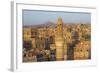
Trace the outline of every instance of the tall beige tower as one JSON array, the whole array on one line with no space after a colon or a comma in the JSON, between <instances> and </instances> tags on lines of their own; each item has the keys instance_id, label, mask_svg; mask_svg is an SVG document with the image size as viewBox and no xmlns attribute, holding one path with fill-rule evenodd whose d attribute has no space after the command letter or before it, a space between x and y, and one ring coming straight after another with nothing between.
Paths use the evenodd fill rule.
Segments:
<instances>
[{"instance_id":1,"label":"tall beige tower","mask_svg":"<svg viewBox=\"0 0 100 73\"><path fill-rule=\"evenodd\" d=\"M59 17L57 23L57 25L55 37L56 50L56 60L64 60L64 49L63 46L64 48L63 44L64 42L63 35L63 22L61 18L62 17Z\"/></svg>"}]
</instances>

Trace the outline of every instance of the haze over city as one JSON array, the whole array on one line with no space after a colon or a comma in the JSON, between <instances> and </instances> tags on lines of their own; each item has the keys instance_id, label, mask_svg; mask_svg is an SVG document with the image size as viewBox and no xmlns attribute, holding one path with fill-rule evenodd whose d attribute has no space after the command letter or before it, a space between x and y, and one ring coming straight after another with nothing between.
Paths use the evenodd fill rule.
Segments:
<instances>
[{"instance_id":1,"label":"haze over city","mask_svg":"<svg viewBox=\"0 0 100 73\"><path fill-rule=\"evenodd\" d=\"M84 23L82 24L86 23L89 23L90 25L91 21L91 14L89 13L84 13L80 12L82 13L76 12L64 12L58 11L60 12L54 11L43 11L29 10L23 10L23 16L22 21L23 19L23 25L34 25L43 24L47 22L51 22L56 23L58 17L60 16L63 20L64 23Z\"/></svg>"}]
</instances>

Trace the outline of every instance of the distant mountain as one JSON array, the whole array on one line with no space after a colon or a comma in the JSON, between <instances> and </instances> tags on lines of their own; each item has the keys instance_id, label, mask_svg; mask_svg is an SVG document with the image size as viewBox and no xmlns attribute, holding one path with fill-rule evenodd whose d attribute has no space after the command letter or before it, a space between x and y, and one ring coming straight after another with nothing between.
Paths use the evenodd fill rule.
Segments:
<instances>
[{"instance_id":1,"label":"distant mountain","mask_svg":"<svg viewBox=\"0 0 100 73\"><path fill-rule=\"evenodd\" d=\"M56 27L56 23L50 22L46 22L45 25L47 27L51 27L52 28Z\"/></svg>"},{"instance_id":2,"label":"distant mountain","mask_svg":"<svg viewBox=\"0 0 100 73\"><path fill-rule=\"evenodd\" d=\"M33 25L26 25L22 27L26 27L29 28L27 27L31 28L29 27L34 28L41 28L45 27L50 28L55 28L56 26L56 24L52 22L47 22L43 24L39 24L35 25L37 24Z\"/></svg>"},{"instance_id":3,"label":"distant mountain","mask_svg":"<svg viewBox=\"0 0 100 73\"><path fill-rule=\"evenodd\" d=\"M28 27L31 28L29 27L34 28L44 28L42 27L50 28L54 28L58 25L57 24L49 21L48 22L41 24L28 25L22 26L28 28ZM82 24L80 23L65 23L64 22L63 27L66 27L68 25L72 26L78 24ZM90 25L90 24L89 23L89 25Z\"/></svg>"}]
</instances>

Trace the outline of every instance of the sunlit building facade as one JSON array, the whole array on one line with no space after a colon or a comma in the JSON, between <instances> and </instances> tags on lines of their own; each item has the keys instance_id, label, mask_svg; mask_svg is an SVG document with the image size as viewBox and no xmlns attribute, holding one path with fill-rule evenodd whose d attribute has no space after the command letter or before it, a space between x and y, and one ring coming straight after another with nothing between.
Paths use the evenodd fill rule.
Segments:
<instances>
[{"instance_id":1,"label":"sunlit building facade","mask_svg":"<svg viewBox=\"0 0 100 73\"><path fill-rule=\"evenodd\" d=\"M30 62L50 61L54 61L71 60L78 60L87 59L91 59L91 25L89 24L68 24L64 23L64 22L61 17L59 17L56 22L56 24L51 24L47 26L43 25L45 26L33 27L35 26L27 27L23 27L23 62L28 62L32 61Z\"/></svg>"}]
</instances>

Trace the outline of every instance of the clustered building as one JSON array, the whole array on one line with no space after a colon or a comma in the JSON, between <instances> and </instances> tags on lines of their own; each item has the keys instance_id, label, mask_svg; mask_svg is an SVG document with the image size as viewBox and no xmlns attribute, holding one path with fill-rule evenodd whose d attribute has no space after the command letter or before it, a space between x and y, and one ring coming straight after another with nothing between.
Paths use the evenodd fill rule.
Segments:
<instances>
[{"instance_id":1,"label":"clustered building","mask_svg":"<svg viewBox=\"0 0 100 73\"><path fill-rule=\"evenodd\" d=\"M75 60L90 59L91 57L91 28L90 24L64 24L62 19L60 16L57 21L57 24L53 27L48 26L40 27L23 27L23 62L27 62L42 61L52 61L69 60Z\"/></svg>"}]
</instances>

